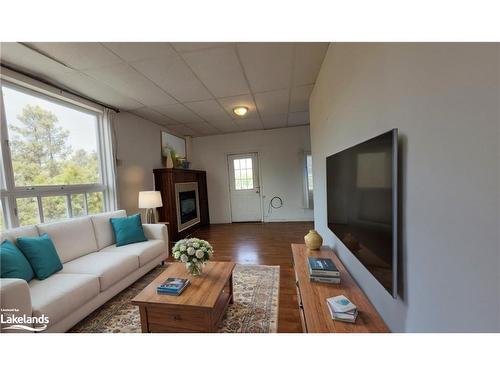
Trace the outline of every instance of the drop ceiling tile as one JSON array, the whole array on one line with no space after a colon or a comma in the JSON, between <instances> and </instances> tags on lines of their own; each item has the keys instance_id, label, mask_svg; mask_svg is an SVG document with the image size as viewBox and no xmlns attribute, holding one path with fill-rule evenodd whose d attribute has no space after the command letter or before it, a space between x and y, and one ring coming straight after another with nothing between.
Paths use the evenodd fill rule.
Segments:
<instances>
[{"instance_id":1,"label":"drop ceiling tile","mask_svg":"<svg viewBox=\"0 0 500 375\"><path fill-rule=\"evenodd\" d=\"M289 89L282 89L284 90L271 91L263 93L259 93L255 94L255 98L258 110L261 116L267 116L271 115L278 114L288 113L289 95Z\"/></svg>"},{"instance_id":2,"label":"drop ceiling tile","mask_svg":"<svg viewBox=\"0 0 500 375\"><path fill-rule=\"evenodd\" d=\"M224 48L216 48L184 53L183 57L206 87L217 97L227 97L250 93L234 48L230 47Z\"/></svg>"},{"instance_id":3,"label":"drop ceiling tile","mask_svg":"<svg viewBox=\"0 0 500 375\"><path fill-rule=\"evenodd\" d=\"M63 63L70 67L77 69L88 69L112 65L121 62L120 58L107 49L99 43L95 42L88 43L76 42L37 42L35 43L27 43L27 45Z\"/></svg>"},{"instance_id":4,"label":"drop ceiling tile","mask_svg":"<svg viewBox=\"0 0 500 375\"><path fill-rule=\"evenodd\" d=\"M235 120L236 124L243 130L261 130L264 128L261 121L258 117L254 118L243 118Z\"/></svg>"},{"instance_id":5,"label":"drop ceiling tile","mask_svg":"<svg viewBox=\"0 0 500 375\"><path fill-rule=\"evenodd\" d=\"M290 87L290 82L292 67L293 43L239 43L238 48L239 54L251 88L253 92L269 91L286 88Z\"/></svg>"},{"instance_id":6,"label":"drop ceiling tile","mask_svg":"<svg viewBox=\"0 0 500 375\"><path fill-rule=\"evenodd\" d=\"M242 130L240 126L234 121L230 120L232 121L218 121L210 122L210 124L219 130L223 133L228 133L241 132Z\"/></svg>"},{"instance_id":7,"label":"drop ceiling tile","mask_svg":"<svg viewBox=\"0 0 500 375\"><path fill-rule=\"evenodd\" d=\"M221 98L217 100L231 116L232 118L236 119L240 119L242 118L233 113L233 109L238 106L244 106L248 108L248 111L244 118L252 118L258 116L256 109L255 103L250 95L240 95L240 96Z\"/></svg>"},{"instance_id":8,"label":"drop ceiling tile","mask_svg":"<svg viewBox=\"0 0 500 375\"><path fill-rule=\"evenodd\" d=\"M124 60L128 62L133 62L142 60L159 58L166 59L171 58L177 55L173 48L168 43L162 42L107 42L102 44Z\"/></svg>"},{"instance_id":9,"label":"drop ceiling tile","mask_svg":"<svg viewBox=\"0 0 500 375\"><path fill-rule=\"evenodd\" d=\"M309 99L312 91L315 85L307 85L305 86L295 87L292 89L290 103L290 112L303 112L309 110Z\"/></svg>"},{"instance_id":10,"label":"drop ceiling tile","mask_svg":"<svg viewBox=\"0 0 500 375\"><path fill-rule=\"evenodd\" d=\"M174 99L145 77L126 64L119 64L110 66L87 70L85 70L85 73L102 82L110 86L121 94L132 98L147 106L162 105L166 105L176 103Z\"/></svg>"},{"instance_id":11,"label":"drop ceiling tile","mask_svg":"<svg viewBox=\"0 0 500 375\"><path fill-rule=\"evenodd\" d=\"M207 101L202 101L187 103L184 104L202 118L209 122L218 121L231 121L231 117L227 113L216 100L205 100Z\"/></svg>"},{"instance_id":12,"label":"drop ceiling tile","mask_svg":"<svg viewBox=\"0 0 500 375\"><path fill-rule=\"evenodd\" d=\"M154 110L148 107L143 107L130 111L135 114L136 114L141 117L145 118L159 125L165 126L166 125L174 125L178 124L178 122L166 116L161 113Z\"/></svg>"},{"instance_id":13,"label":"drop ceiling tile","mask_svg":"<svg viewBox=\"0 0 500 375\"><path fill-rule=\"evenodd\" d=\"M167 92L176 99L182 102L198 101L212 98L211 94L202 84L187 65L178 55L167 59L161 59L145 60L133 63L132 66Z\"/></svg>"},{"instance_id":14,"label":"drop ceiling tile","mask_svg":"<svg viewBox=\"0 0 500 375\"><path fill-rule=\"evenodd\" d=\"M311 84L315 82L325 55L329 45L329 43L296 43L293 79L293 86Z\"/></svg>"},{"instance_id":15,"label":"drop ceiling tile","mask_svg":"<svg viewBox=\"0 0 500 375\"><path fill-rule=\"evenodd\" d=\"M219 134L222 132L208 123L204 122L198 122L200 123L195 123L187 124L185 125L192 129L199 135L208 135Z\"/></svg>"},{"instance_id":16,"label":"drop ceiling tile","mask_svg":"<svg viewBox=\"0 0 500 375\"><path fill-rule=\"evenodd\" d=\"M288 126L304 125L309 124L309 112L296 112L294 113L289 113L288 116Z\"/></svg>"},{"instance_id":17,"label":"drop ceiling tile","mask_svg":"<svg viewBox=\"0 0 500 375\"><path fill-rule=\"evenodd\" d=\"M197 123L202 121L202 119L190 110L181 104L172 104L174 105L157 106L151 108L161 113L174 120L184 124L189 123Z\"/></svg>"},{"instance_id":18,"label":"drop ceiling tile","mask_svg":"<svg viewBox=\"0 0 500 375\"><path fill-rule=\"evenodd\" d=\"M108 105L116 107L122 110L129 110L141 107L144 105L129 97L120 94L110 87L95 79L84 74L64 66L18 43L1 43L1 57L4 64L20 71L25 72L42 79L52 84L62 88L79 94Z\"/></svg>"},{"instance_id":19,"label":"drop ceiling tile","mask_svg":"<svg viewBox=\"0 0 500 375\"><path fill-rule=\"evenodd\" d=\"M112 88L82 73L73 71L73 73L66 75L60 75L54 79L57 79L57 84L90 98L115 107L121 110L131 110L139 108L143 106L143 104L131 98L125 96L117 92Z\"/></svg>"},{"instance_id":20,"label":"drop ceiling tile","mask_svg":"<svg viewBox=\"0 0 500 375\"><path fill-rule=\"evenodd\" d=\"M193 42L188 42L184 43L171 43L172 46L179 52L190 52L195 51L212 48L223 47L234 46L234 43L214 42L201 42L197 43Z\"/></svg>"},{"instance_id":21,"label":"drop ceiling tile","mask_svg":"<svg viewBox=\"0 0 500 375\"><path fill-rule=\"evenodd\" d=\"M165 127L168 131L169 131L174 134L182 137L185 136L196 136L198 133L185 125L169 125Z\"/></svg>"},{"instance_id":22,"label":"drop ceiling tile","mask_svg":"<svg viewBox=\"0 0 500 375\"><path fill-rule=\"evenodd\" d=\"M8 67L35 75L43 79L51 79L57 76L66 75L74 73L74 70L63 65L27 47L19 43L2 42L0 46L1 48L1 62Z\"/></svg>"},{"instance_id":23,"label":"drop ceiling tile","mask_svg":"<svg viewBox=\"0 0 500 375\"><path fill-rule=\"evenodd\" d=\"M267 116L262 116L262 120L264 127L264 128L268 129L275 128L286 127L287 125L288 114L284 113L286 114L278 114Z\"/></svg>"}]
</instances>

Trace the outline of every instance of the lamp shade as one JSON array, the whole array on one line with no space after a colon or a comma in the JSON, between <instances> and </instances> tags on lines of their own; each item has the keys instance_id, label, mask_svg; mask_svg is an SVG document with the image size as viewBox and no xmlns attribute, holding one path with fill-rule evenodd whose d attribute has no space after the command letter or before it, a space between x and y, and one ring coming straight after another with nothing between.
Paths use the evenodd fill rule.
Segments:
<instances>
[{"instance_id":1,"label":"lamp shade","mask_svg":"<svg viewBox=\"0 0 500 375\"><path fill-rule=\"evenodd\" d=\"M138 206L140 208L151 208L162 207L162 202L161 193L158 191L140 191L139 193Z\"/></svg>"}]
</instances>

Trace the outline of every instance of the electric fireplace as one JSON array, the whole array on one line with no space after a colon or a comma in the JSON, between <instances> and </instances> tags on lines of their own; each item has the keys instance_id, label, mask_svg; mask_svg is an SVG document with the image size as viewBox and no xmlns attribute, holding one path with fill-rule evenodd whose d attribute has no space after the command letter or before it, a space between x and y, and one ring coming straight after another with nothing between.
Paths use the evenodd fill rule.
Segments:
<instances>
[{"instance_id":1,"label":"electric fireplace","mask_svg":"<svg viewBox=\"0 0 500 375\"><path fill-rule=\"evenodd\" d=\"M176 183L175 186L176 208L177 212L177 223L178 231L180 232L200 222L200 214L199 201L198 186L198 182L188 182L186 183Z\"/></svg>"}]
</instances>

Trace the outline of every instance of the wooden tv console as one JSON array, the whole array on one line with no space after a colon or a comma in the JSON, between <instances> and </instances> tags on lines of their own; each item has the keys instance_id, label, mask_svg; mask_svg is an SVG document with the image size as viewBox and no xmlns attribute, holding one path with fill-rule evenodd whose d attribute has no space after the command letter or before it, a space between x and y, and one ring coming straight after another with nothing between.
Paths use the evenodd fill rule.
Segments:
<instances>
[{"instance_id":1,"label":"wooden tv console","mask_svg":"<svg viewBox=\"0 0 500 375\"><path fill-rule=\"evenodd\" d=\"M359 287L352 278L340 260L334 252L324 247L320 250L308 250L304 244L292 244L293 260L296 278L297 291L303 331L309 333L361 333L376 332L381 333L390 331L380 316ZM308 256L330 258L334 261L341 274L341 284L330 284L310 282L307 261ZM341 294L346 295L358 308L359 314L355 324L332 320L327 305L326 298Z\"/></svg>"}]
</instances>

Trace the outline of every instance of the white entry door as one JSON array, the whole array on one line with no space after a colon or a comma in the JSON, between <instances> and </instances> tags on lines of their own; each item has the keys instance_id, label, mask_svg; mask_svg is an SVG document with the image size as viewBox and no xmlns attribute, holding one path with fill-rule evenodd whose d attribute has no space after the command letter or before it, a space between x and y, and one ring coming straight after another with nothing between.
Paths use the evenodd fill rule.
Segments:
<instances>
[{"instance_id":1,"label":"white entry door","mask_svg":"<svg viewBox=\"0 0 500 375\"><path fill-rule=\"evenodd\" d=\"M262 210L259 177L258 157L257 153L250 153L246 154L238 154L228 155L228 163L230 182L230 190L231 208L232 222L251 222L262 221Z\"/></svg>"}]
</instances>

